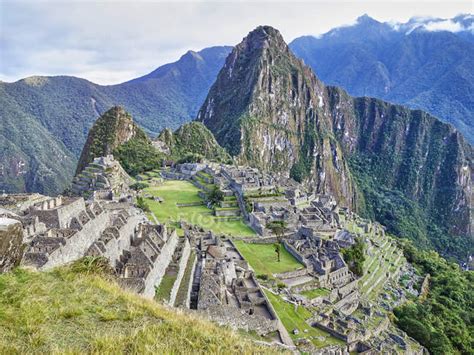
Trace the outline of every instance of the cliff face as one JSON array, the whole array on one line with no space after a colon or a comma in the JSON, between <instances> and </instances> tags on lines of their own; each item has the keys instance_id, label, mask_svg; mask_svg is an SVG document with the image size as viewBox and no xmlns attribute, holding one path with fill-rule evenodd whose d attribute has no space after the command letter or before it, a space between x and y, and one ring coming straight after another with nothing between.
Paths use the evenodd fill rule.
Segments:
<instances>
[{"instance_id":1,"label":"cliff face","mask_svg":"<svg viewBox=\"0 0 474 355\"><path fill-rule=\"evenodd\" d=\"M291 53L277 30L264 25L253 31L232 51L198 114L197 120L203 122L214 134L218 142L241 162L264 170L285 173L308 184L316 192L334 194L341 204L350 206L369 217L374 218L387 225L390 232L417 240L423 245L434 247L443 254L462 258L472 250L471 195L473 149L454 128L425 113L371 98L353 98L344 91L334 87L325 87L306 66Z\"/></svg>"},{"instance_id":2,"label":"cliff face","mask_svg":"<svg viewBox=\"0 0 474 355\"><path fill-rule=\"evenodd\" d=\"M471 176L473 168L473 149L457 130L422 111L409 109L402 106L390 104L374 98L351 98L341 89L328 86L327 91L330 100L335 135L343 146L347 156L356 158L369 175L380 184L388 188L397 190L419 204L423 211L433 223L445 227L449 234L469 236L472 231L470 211L471 205Z\"/></svg>"},{"instance_id":3,"label":"cliff face","mask_svg":"<svg viewBox=\"0 0 474 355\"><path fill-rule=\"evenodd\" d=\"M332 134L332 121L328 107L324 86L305 65L292 54L278 31L268 26L262 26L254 30L232 51L198 114L197 120L203 122L214 134L218 142L242 163L257 167L265 171L273 171L291 175L296 179L305 182L318 193L330 193L336 196L342 205L353 205L353 183L341 147Z\"/></svg>"},{"instance_id":4,"label":"cliff face","mask_svg":"<svg viewBox=\"0 0 474 355\"><path fill-rule=\"evenodd\" d=\"M76 171L76 176L84 169L86 165L93 161L94 158L111 154L116 148L134 138L139 137L148 140L145 134L133 121L132 117L121 107L115 106L99 117L90 130L79 160Z\"/></svg>"}]
</instances>

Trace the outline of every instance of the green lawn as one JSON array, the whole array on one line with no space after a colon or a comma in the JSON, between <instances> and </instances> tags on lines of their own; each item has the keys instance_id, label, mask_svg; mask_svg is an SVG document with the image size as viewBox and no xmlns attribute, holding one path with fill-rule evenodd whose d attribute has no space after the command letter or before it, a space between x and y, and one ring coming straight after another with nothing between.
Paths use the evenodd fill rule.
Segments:
<instances>
[{"instance_id":1,"label":"green lawn","mask_svg":"<svg viewBox=\"0 0 474 355\"><path fill-rule=\"evenodd\" d=\"M198 202L202 202L202 199L198 196L199 189L187 181L172 181L168 180L159 186L155 186L144 189L144 192L152 195L161 197L165 202L160 203L153 200L146 199L148 205L160 223L166 223L171 224L183 220L192 224L198 225L219 234L226 234L236 236L252 236L256 233L240 219L233 221L224 221L219 219L212 215L212 210L203 205L186 207L178 207L177 203L182 204Z\"/></svg>"},{"instance_id":2,"label":"green lawn","mask_svg":"<svg viewBox=\"0 0 474 355\"><path fill-rule=\"evenodd\" d=\"M330 294L330 292L328 289L322 288L317 288L310 290L301 292L301 294L309 299L312 299L321 296L326 296Z\"/></svg>"},{"instance_id":3,"label":"green lawn","mask_svg":"<svg viewBox=\"0 0 474 355\"><path fill-rule=\"evenodd\" d=\"M282 245L280 249L280 262L277 261L277 256L275 252L275 248L273 244L254 244L246 243L240 240L234 240L235 245L257 274L266 274L268 275L281 273L295 270L303 267L303 265L296 260Z\"/></svg>"},{"instance_id":4,"label":"green lawn","mask_svg":"<svg viewBox=\"0 0 474 355\"><path fill-rule=\"evenodd\" d=\"M293 339L302 338L307 338L317 347L324 347L330 345L345 345L343 341L333 337L329 334L317 328L311 327L305 320L311 317L311 312L299 305L296 310L294 305L284 301L282 298L266 290L263 290L270 301L283 324ZM293 333L293 329L298 329L299 334L295 335ZM307 329L307 333L303 331Z\"/></svg>"}]
</instances>

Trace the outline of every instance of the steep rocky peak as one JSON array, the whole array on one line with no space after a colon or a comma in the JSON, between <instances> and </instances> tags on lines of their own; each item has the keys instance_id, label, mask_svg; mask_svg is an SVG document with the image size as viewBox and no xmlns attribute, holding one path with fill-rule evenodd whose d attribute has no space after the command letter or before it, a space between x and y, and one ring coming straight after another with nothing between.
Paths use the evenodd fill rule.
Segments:
<instances>
[{"instance_id":1,"label":"steep rocky peak","mask_svg":"<svg viewBox=\"0 0 474 355\"><path fill-rule=\"evenodd\" d=\"M119 146L127 142L134 137L139 136L144 139L148 139L145 134L134 122L130 114L126 112L124 108L120 106L114 106L97 119L89 131L88 137L82 151L76 171L76 176L84 169L86 165L93 161L94 158L110 154Z\"/></svg>"},{"instance_id":2,"label":"steep rocky peak","mask_svg":"<svg viewBox=\"0 0 474 355\"><path fill-rule=\"evenodd\" d=\"M288 48L280 32L276 29L270 26L259 26L248 34L243 40L237 47L238 49L243 48L248 50L263 49L273 46Z\"/></svg>"}]
</instances>

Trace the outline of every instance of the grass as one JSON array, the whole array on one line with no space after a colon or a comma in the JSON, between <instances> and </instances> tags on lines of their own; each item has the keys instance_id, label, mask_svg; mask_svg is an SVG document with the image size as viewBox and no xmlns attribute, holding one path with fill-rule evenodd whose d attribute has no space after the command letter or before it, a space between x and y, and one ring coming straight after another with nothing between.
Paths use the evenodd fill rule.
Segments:
<instances>
[{"instance_id":1,"label":"grass","mask_svg":"<svg viewBox=\"0 0 474 355\"><path fill-rule=\"evenodd\" d=\"M283 324L293 339L304 338L308 339L318 348L330 345L344 345L345 343L341 340L333 337L329 334L317 328L312 327L305 321L312 316L310 311L299 305L296 309L294 305L284 301L281 297L265 290L265 293L270 301ZM293 329L298 329L299 333L298 335L293 334Z\"/></svg>"},{"instance_id":2,"label":"grass","mask_svg":"<svg viewBox=\"0 0 474 355\"><path fill-rule=\"evenodd\" d=\"M48 272L34 272L22 269L0 275L0 354L43 354L47 353L104 354L155 354L224 353L274 353L277 349L260 347L227 328L220 327L190 314L167 308L155 302L122 290L110 277L94 273L95 265L78 268L64 267Z\"/></svg>"},{"instance_id":3,"label":"grass","mask_svg":"<svg viewBox=\"0 0 474 355\"><path fill-rule=\"evenodd\" d=\"M277 257L274 245L272 244L260 244L246 243L240 240L234 240L235 245L257 274L276 274L291 271L302 268L304 266L296 260L282 245L280 249L280 262L277 261Z\"/></svg>"},{"instance_id":4,"label":"grass","mask_svg":"<svg viewBox=\"0 0 474 355\"><path fill-rule=\"evenodd\" d=\"M165 301L169 301L171 293L171 291L175 282L177 278L177 273L169 274L165 273L161 282L159 286L156 291L155 298L156 300L160 301L164 300Z\"/></svg>"},{"instance_id":5,"label":"grass","mask_svg":"<svg viewBox=\"0 0 474 355\"><path fill-rule=\"evenodd\" d=\"M313 299L320 296L327 296L331 293L330 292L328 289L322 288L317 288L310 290L301 292L301 294L309 299Z\"/></svg>"},{"instance_id":6,"label":"grass","mask_svg":"<svg viewBox=\"0 0 474 355\"><path fill-rule=\"evenodd\" d=\"M182 204L189 203L202 202L202 199L198 196L199 189L187 181L168 181L159 186L146 188L144 192L165 199L162 203L147 199L147 204L160 222L169 224L183 220L189 223L197 225L214 232L218 234L226 234L234 236L255 236L255 232L240 219L233 221L226 221L220 220L212 215L212 210L208 209L205 205L185 207L177 207L177 203Z\"/></svg>"}]
</instances>

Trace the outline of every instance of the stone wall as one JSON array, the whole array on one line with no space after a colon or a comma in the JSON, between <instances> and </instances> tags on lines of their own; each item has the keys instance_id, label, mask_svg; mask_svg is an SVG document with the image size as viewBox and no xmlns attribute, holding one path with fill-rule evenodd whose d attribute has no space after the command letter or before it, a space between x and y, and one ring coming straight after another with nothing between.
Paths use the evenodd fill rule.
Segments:
<instances>
[{"instance_id":1,"label":"stone wall","mask_svg":"<svg viewBox=\"0 0 474 355\"><path fill-rule=\"evenodd\" d=\"M240 210L238 209L234 209L230 210L215 210L215 216L224 217L236 216L240 215Z\"/></svg>"},{"instance_id":2,"label":"stone wall","mask_svg":"<svg viewBox=\"0 0 474 355\"><path fill-rule=\"evenodd\" d=\"M112 238L105 246L105 252L102 253L102 256L106 257L109 261L112 266L115 267L118 259L124 250L129 250L131 245L132 240L135 233L135 230L139 223L143 220L141 216L133 215L127 219L125 224L120 228L118 228L119 238Z\"/></svg>"},{"instance_id":3,"label":"stone wall","mask_svg":"<svg viewBox=\"0 0 474 355\"><path fill-rule=\"evenodd\" d=\"M15 219L5 218L0 218L0 273L10 271L14 266L18 265L21 260L23 252L23 231L21 222Z\"/></svg>"},{"instance_id":4,"label":"stone wall","mask_svg":"<svg viewBox=\"0 0 474 355\"><path fill-rule=\"evenodd\" d=\"M254 244L273 244L278 242L278 241L277 237L266 237L254 238L250 238L246 237L248 238L242 238L242 239L245 243Z\"/></svg>"},{"instance_id":5,"label":"stone wall","mask_svg":"<svg viewBox=\"0 0 474 355\"><path fill-rule=\"evenodd\" d=\"M307 267L309 267L308 266L303 256L300 254L298 252L293 246L289 244L285 241L283 241L283 245L288 252L300 262Z\"/></svg>"},{"instance_id":6,"label":"stone wall","mask_svg":"<svg viewBox=\"0 0 474 355\"><path fill-rule=\"evenodd\" d=\"M30 210L30 214L33 216L38 216L40 220L44 222L48 228L69 228L71 219L78 217L81 212L85 211L85 203L83 198L77 198L68 200L57 208L51 209L37 209L33 206Z\"/></svg>"},{"instance_id":7,"label":"stone wall","mask_svg":"<svg viewBox=\"0 0 474 355\"><path fill-rule=\"evenodd\" d=\"M229 325L233 328L238 329L242 329L247 331L252 330L256 332L260 335L264 335L278 330L278 318L268 319L257 314L249 314L249 310L241 308L225 306L213 306L202 312L208 315L209 318L222 325Z\"/></svg>"},{"instance_id":8,"label":"stone wall","mask_svg":"<svg viewBox=\"0 0 474 355\"><path fill-rule=\"evenodd\" d=\"M160 285L165 272L171 260L178 242L178 237L175 230L173 231L163 247L160 254L154 263L153 268L148 275L145 283L145 287L143 293L144 297L153 298L155 295L155 287Z\"/></svg>"},{"instance_id":9,"label":"stone wall","mask_svg":"<svg viewBox=\"0 0 474 355\"><path fill-rule=\"evenodd\" d=\"M299 277L308 275L308 269L306 268L302 269L301 269L278 274L274 274L275 277L281 279L286 279Z\"/></svg>"},{"instance_id":10,"label":"stone wall","mask_svg":"<svg viewBox=\"0 0 474 355\"><path fill-rule=\"evenodd\" d=\"M79 230L71 237L66 240L66 244L62 246L48 255L48 261L40 268L43 270L51 269L51 268L65 264L78 259L85 255L90 246L98 239L103 231L109 224L110 215L108 211L103 211L93 219L83 225L81 230Z\"/></svg>"},{"instance_id":11,"label":"stone wall","mask_svg":"<svg viewBox=\"0 0 474 355\"><path fill-rule=\"evenodd\" d=\"M189 240L186 237L182 251L182 254L178 265L179 269L176 279L171 291L170 296L169 303L170 305L174 305L176 298L177 293L182 281L184 274L188 261L191 251Z\"/></svg>"},{"instance_id":12,"label":"stone wall","mask_svg":"<svg viewBox=\"0 0 474 355\"><path fill-rule=\"evenodd\" d=\"M192 288L193 284L194 274L196 269L198 257L196 254L194 257L193 264L191 272L191 276L189 280L187 293L187 297L185 303L185 307L189 309L190 307L190 301Z\"/></svg>"}]
</instances>

